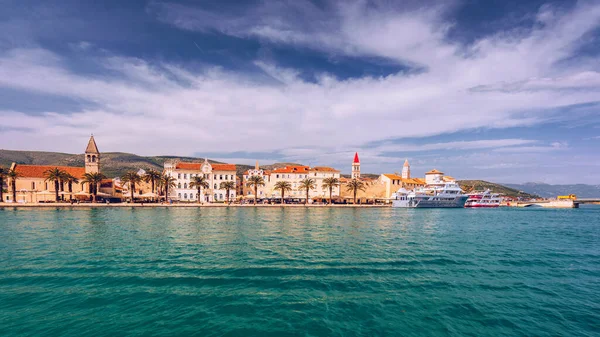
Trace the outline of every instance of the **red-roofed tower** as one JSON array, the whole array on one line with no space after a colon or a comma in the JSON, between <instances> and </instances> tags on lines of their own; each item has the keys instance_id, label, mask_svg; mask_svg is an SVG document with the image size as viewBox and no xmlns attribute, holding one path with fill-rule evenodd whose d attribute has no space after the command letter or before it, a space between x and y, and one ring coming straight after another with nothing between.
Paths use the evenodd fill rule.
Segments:
<instances>
[{"instance_id":1,"label":"red-roofed tower","mask_svg":"<svg viewBox=\"0 0 600 337\"><path fill-rule=\"evenodd\" d=\"M352 165L352 173L351 175L352 179L359 178L360 178L360 161L358 155L358 154L356 151Z\"/></svg>"}]
</instances>

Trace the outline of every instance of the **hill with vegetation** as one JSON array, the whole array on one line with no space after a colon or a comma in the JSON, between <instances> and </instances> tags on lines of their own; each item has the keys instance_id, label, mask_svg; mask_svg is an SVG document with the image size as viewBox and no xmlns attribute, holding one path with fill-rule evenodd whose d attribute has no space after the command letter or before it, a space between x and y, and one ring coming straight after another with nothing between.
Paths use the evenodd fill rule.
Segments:
<instances>
[{"instance_id":1,"label":"hill with vegetation","mask_svg":"<svg viewBox=\"0 0 600 337\"><path fill-rule=\"evenodd\" d=\"M109 177L115 177L123 175L126 171L136 171L140 169L146 170L151 169L162 171L165 161L176 159L185 162L202 162L205 158L169 156L141 156L129 153L115 152L103 152L101 155L101 162L102 172ZM32 151L22 151L4 150L0 149L0 166L8 168L14 161L18 164L33 165L81 166L84 166L84 154L71 154L54 152ZM268 170L289 165L300 165L293 163L277 163L270 165L261 165L261 168ZM254 167L250 165L236 164L237 172L237 176L241 176L245 171ZM210 163L223 163L221 162L208 159Z\"/></svg>"},{"instance_id":2,"label":"hill with vegetation","mask_svg":"<svg viewBox=\"0 0 600 337\"><path fill-rule=\"evenodd\" d=\"M494 193L498 193L504 196L513 197L518 198L516 197L527 198L539 198L539 196L535 194L528 193L524 191L499 184L481 180L458 180L457 182L466 193L469 193L475 191L483 191L487 189L491 190Z\"/></svg>"}]
</instances>

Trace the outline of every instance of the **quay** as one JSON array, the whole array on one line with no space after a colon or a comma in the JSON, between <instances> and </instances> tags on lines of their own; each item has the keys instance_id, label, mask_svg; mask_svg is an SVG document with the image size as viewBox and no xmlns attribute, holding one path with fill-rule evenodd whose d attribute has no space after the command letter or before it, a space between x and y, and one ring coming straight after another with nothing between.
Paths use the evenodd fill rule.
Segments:
<instances>
[{"instance_id":1,"label":"quay","mask_svg":"<svg viewBox=\"0 0 600 337\"><path fill-rule=\"evenodd\" d=\"M323 204L284 204L236 204L214 203L201 204L187 203L177 203L173 204L161 203L84 203L77 204L63 203L33 203L29 204L25 203L0 203L0 208L88 208L175 208L207 208L240 207L245 208L250 207L273 208L326 208L386 208L391 207L391 204L335 204L331 205Z\"/></svg>"}]
</instances>

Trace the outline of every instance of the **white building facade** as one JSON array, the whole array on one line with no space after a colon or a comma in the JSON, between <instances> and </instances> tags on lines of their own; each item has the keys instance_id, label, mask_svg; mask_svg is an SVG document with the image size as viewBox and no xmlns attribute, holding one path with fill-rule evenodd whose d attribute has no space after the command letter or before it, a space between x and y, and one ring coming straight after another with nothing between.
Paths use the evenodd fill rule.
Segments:
<instances>
[{"instance_id":1,"label":"white building facade","mask_svg":"<svg viewBox=\"0 0 600 337\"><path fill-rule=\"evenodd\" d=\"M227 200L226 190L220 188L221 182L231 181L236 183L236 164L210 164L207 159L202 163L193 163L174 161L165 163L163 173L175 178L175 187L169 189L169 199L185 202L193 202L198 200L198 188L190 186L195 176L204 176L209 184L209 189L202 188L200 200L204 202L223 202ZM229 191L229 201L236 199L236 189L234 188Z\"/></svg>"}]
</instances>

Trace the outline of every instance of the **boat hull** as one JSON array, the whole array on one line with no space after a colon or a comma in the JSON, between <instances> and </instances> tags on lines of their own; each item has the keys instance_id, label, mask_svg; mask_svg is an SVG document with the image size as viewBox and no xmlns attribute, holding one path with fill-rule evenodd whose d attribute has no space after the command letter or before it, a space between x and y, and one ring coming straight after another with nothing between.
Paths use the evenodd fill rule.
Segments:
<instances>
[{"instance_id":1,"label":"boat hull","mask_svg":"<svg viewBox=\"0 0 600 337\"><path fill-rule=\"evenodd\" d=\"M451 200L434 200L430 199L412 200L394 200L392 203L392 207L397 208L463 208L469 196L458 196Z\"/></svg>"},{"instance_id":2,"label":"boat hull","mask_svg":"<svg viewBox=\"0 0 600 337\"><path fill-rule=\"evenodd\" d=\"M490 204L485 205L479 204L467 204L463 207L468 208L497 208L501 205L497 204L489 205Z\"/></svg>"}]
</instances>

